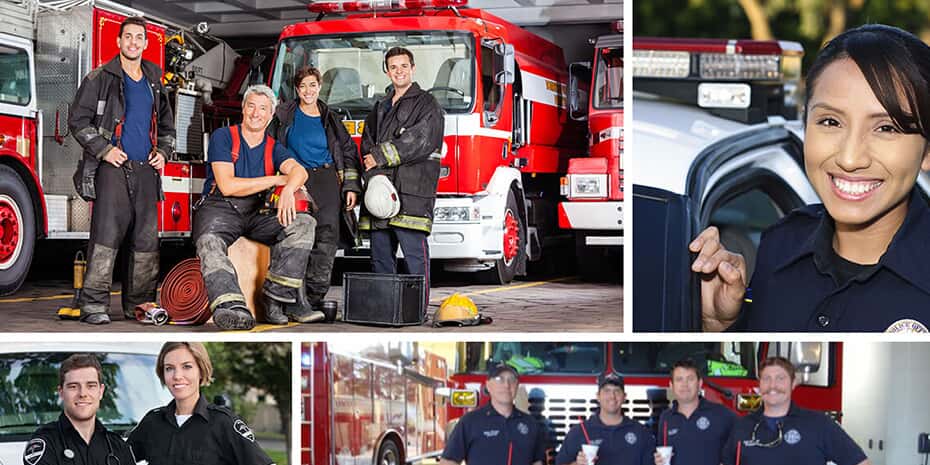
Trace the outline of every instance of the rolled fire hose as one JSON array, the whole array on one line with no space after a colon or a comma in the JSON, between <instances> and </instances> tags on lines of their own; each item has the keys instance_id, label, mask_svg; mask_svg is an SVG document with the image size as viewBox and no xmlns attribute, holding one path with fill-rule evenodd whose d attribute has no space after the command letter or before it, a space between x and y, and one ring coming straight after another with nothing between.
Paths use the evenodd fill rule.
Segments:
<instances>
[{"instance_id":1,"label":"rolled fire hose","mask_svg":"<svg viewBox=\"0 0 930 465\"><path fill-rule=\"evenodd\" d=\"M183 325L200 325L206 323L212 315L208 308L208 298L204 281L201 273L200 262L199 258L189 258L178 263L167 275L162 285L161 296L162 307L167 311L172 324Z\"/></svg>"}]
</instances>

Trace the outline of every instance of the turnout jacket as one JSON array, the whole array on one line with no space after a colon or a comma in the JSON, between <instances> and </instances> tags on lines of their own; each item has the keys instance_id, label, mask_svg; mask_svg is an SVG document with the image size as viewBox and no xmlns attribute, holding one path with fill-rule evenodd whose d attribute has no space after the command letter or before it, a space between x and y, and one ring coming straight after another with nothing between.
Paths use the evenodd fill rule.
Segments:
<instances>
[{"instance_id":1,"label":"turnout jacket","mask_svg":"<svg viewBox=\"0 0 930 465\"><path fill-rule=\"evenodd\" d=\"M119 55L90 72L84 77L71 105L68 123L71 134L83 148L83 156L74 175L74 184L79 195L86 200L92 200L96 197L94 180L100 160L114 147L111 142L118 123L124 119L125 105L123 85L123 75ZM163 72L156 64L142 59L141 68L150 85L153 98L153 117L157 122L157 140L154 149L162 153L166 159L174 153L175 145L175 131L169 99L161 80Z\"/></svg>"},{"instance_id":2,"label":"turnout jacket","mask_svg":"<svg viewBox=\"0 0 930 465\"><path fill-rule=\"evenodd\" d=\"M388 175L400 196L401 209L398 215L387 220L379 220L370 216L364 208L363 202L359 229L383 229L390 226L422 231L429 234L432 226L433 212L439 175L444 122L442 109L434 97L414 83L394 105L390 104L395 92L393 86L385 98L379 100L366 118L361 143L361 155L371 153L378 167L363 172L363 179L367 180L378 174Z\"/></svg>"}]
</instances>

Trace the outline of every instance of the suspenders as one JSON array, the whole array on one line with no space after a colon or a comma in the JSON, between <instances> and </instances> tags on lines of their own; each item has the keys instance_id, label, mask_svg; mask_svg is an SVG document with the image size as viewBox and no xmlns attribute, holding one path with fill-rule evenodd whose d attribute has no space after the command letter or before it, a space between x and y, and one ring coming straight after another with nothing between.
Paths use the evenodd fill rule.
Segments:
<instances>
[{"instance_id":1,"label":"suspenders","mask_svg":"<svg viewBox=\"0 0 930 465\"><path fill-rule=\"evenodd\" d=\"M274 139L270 136L266 134L264 156L264 160L265 176L270 176L274 175L273 160ZM233 165L238 160L240 147L240 131L238 125L229 126L232 138L232 148L231 153Z\"/></svg>"}]
</instances>

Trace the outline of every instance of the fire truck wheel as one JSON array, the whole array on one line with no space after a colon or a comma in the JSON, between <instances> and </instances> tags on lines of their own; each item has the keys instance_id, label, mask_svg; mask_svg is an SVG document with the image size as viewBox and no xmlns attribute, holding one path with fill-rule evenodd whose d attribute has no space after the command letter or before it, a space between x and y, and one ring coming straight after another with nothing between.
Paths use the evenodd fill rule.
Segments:
<instances>
[{"instance_id":1,"label":"fire truck wheel","mask_svg":"<svg viewBox=\"0 0 930 465\"><path fill-rule=\"evenodd\" d=\"M377 458L376 465L400 465L400 456L398 447L394 441L390 439L384 441L379 449Z\"/></svg>"},{"instance_id":2,"label":"fire truck wheel","mask_svg":"<svg viewBox=\"0 0 930 465\"><path fill-rule=\"evenodd\" d=\"M503 257L497 260L492 268L481 272L479 280L487 284L508 284L513 280L516 273L518 262L525 260L526 230L516 199L515 191L509 190L506 207L504 211L503 228Z\"/></svg>"},{"instance_id":3,"label":"fire truck wheel","mask_svg":"<svg viewBox=\"0 0 930 465\"><path fill-rule=\"evenodd\" d=\"M7 166L0 165L0 295L8 295L19 289L29 270L33 256L36 239L36 214L29 190L15 170Z\"/></svg>"}]
</instances>

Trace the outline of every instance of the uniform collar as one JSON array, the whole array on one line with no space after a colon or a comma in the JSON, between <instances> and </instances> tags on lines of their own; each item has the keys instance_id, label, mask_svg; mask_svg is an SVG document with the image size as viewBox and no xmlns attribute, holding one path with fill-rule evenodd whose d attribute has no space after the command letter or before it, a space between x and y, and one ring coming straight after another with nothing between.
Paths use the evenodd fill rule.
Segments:
<instances>
[{"instance_id":1,"label":"uniform collar","mask_svg":"<svg viewBox=\"0 0 930 465\"><path fill-rule=\"evenodd\" d=\"M59 426L63 434L70 434L72 433L80 437L80 435L77 431L68 417L62 412L58 418ZM102 423L99 418L95 418L95 425L92 437L107 431L106 427Z\"/></svg>"},{"instance_id":2,"label":"uniform collar","mask_svg":"<svg viewBox=\"0 0 930 465\"><path fill-rule=\"evenodd\" d=\"M210 421L210 417L206 401L201 392L201 394L193 410L193 415L198 415L208 422ZM176 408L176 401L172 400L164 411L166 417L175 422Z\"/></svg>"},{"instance_id":3,"label":"uniform collar","mask_svg":"<svg viewBox=\"0 0 930 465\"><path fill-rule=\"evenodd\" d=\"M801 412L801 408L799 407L792 401L789 407L789 409L785 417L791 417L796 416ZM753 417L757 421L761 421L764 417L764 405L757 410L749 414L748 416Z\"/></svg>"},{"instance_id":4,"label":"uniform collar","mask_svg":"<svg viewBox=\"0 0 930 465\"><path fill-rule=\"evenodd\" d=\"M143 74L148 80L150 84L160 80L161 71L157 64L144 59L141 59L141 67ZM103 65L102 64L104 70L118 77L122 78L123 74L119 52L115 57Z\"/></svg>"},{"instance_id":5,"label":"uniform collar","mask_svg":"<svg viewBox=\"0 0 930 465\"><path fill-rule=\"evenodd\" d=\"M707 403L706 399L699 395L698 398L698 405L694 412L701 411L707 407ZM678 411L679 404L677 400L673 400L672 403L671 409L675 414L680 414L679 409Z\"/></svg>"},{"instance_id":6,"label":"uniform collar","mask_svg":"<svg viewBox=\"0 0 930 465\"><path fill-rule=\"evenodd\" d=\"M874 271L885 268L924 291L930 294L930 254L926 245L926 235L930 228L930 208L916 187L910 193L907 212L903 223L894 236L887 250L879 260L879 266ZM831 254L834 231L834 222L825 209L821 207L817 226L810 235L793 254L787 254L781 262L776 265L775 270L779 271L811 255L818 270L824 271L832 260Z\"/></svg>"},{"instance_id":7,"label":"uniform collar","mask_svg":"<svg viewBox=\"0 0 930 465\"><path fill-rule=\"evenodd\" d=\"M423 92L422 90L415 80L404 94L399 100L405 99L409 97L413 97ZM385 100L389 100L392 99L395 93L394 85L391 85L389 90L386 96L385 95Z\"/></svg>"},{"instance_id":8,"label":"uniform collar","mask_svg":"<svg viewBox=\"0 0 930 465\"><path fill-rule=\"evenodd\" d=\"M492 405L489 401L485 406L485 416L492 417L496 416L497 417L508 419L517 418L524 416L525 414L515 406L514 406L510 416L509 417L505 417L495 410Z\"/></svg>"}]
</instances>

